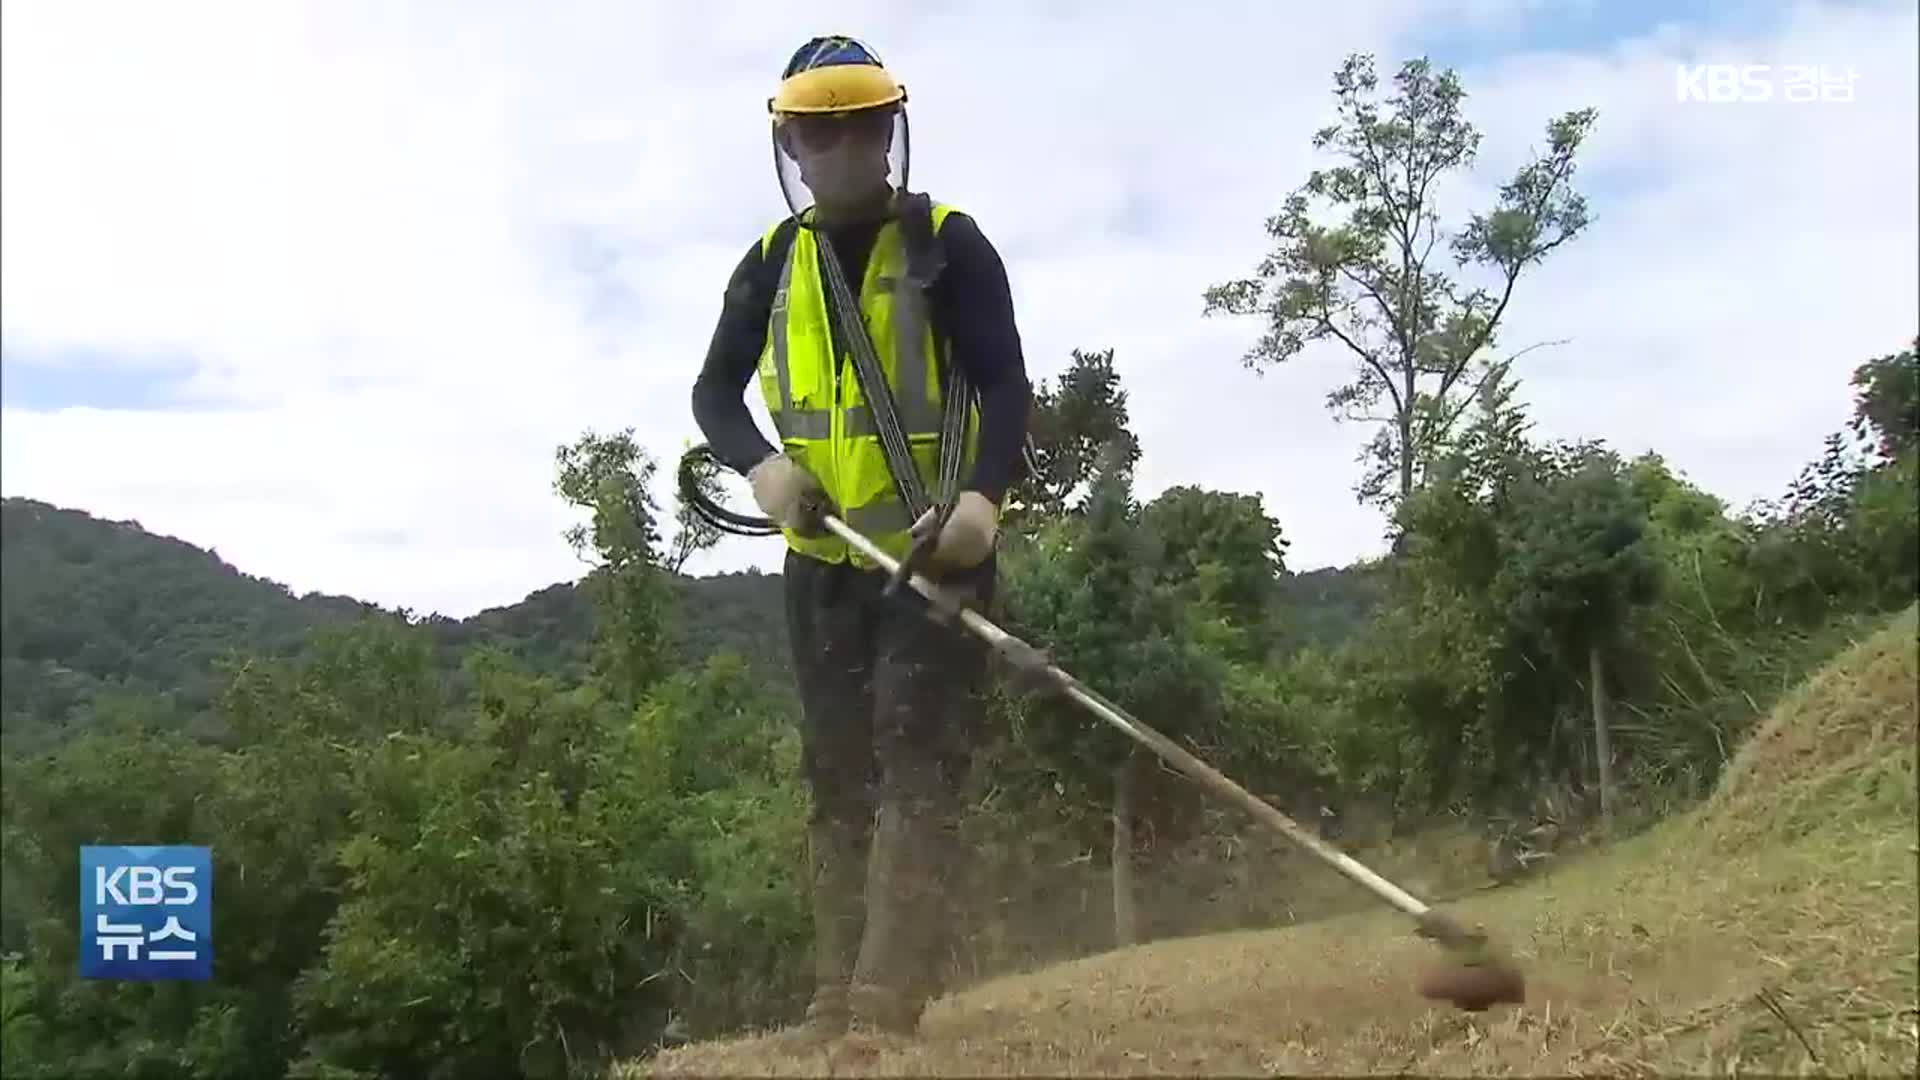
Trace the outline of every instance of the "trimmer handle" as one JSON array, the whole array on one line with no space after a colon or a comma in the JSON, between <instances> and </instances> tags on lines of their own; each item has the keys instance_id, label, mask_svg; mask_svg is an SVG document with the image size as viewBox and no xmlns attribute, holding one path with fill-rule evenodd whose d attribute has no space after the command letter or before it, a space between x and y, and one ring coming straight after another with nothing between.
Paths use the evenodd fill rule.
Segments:
<instances>
[{"instance_id":1,"label":"trimmer handle","mask_svg":"<svg viewBox=\"0 0 1920 1080\"><path fill-rule=\"evenodd\" d=\"M828 534L825 522L826 516L834 514L835 508L823 489L812 487L801 493L798 510L800 519L794 530L804 537L817 538Z\"/></svg>"},{"instance_id":2,"label":"trimmer handle","mask_svg":"<svg viewBox=\"0 0 1920 1080\"><path fill-rule=\"evenodd\" d=\"M924 568L937 548L941 531L952 510L952 504L936 507L936 513L917 526L913 533L914 539L906 556L902 559L883 590L883 596L892 597L914 574Z\"/></svg>"}]
</instances>

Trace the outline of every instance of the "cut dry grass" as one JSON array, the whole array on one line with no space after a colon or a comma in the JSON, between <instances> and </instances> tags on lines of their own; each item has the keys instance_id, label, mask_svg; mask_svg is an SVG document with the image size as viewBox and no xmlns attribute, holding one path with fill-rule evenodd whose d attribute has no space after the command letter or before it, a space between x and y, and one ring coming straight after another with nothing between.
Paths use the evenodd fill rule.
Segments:
<instances>
[{"instance_id":1,"label":"cut dry grass","mask_svg":"<svg viewBox=\"0 0 1920 1080\"><path fill-rule=\"evenodd\" d=\"M1528 1004L1474 1016L1431 1005L1411 990L1417 970L1442 958L1394 913L1377 911L1292 928L1162 942L990 982L936 1003L914 1040L849 1039L812 1049L781 1033L681 1048L619 1071L619 1075L1124 1075L1298 1073L1655 1074L1725 1072L1913 1075L1920 1048L1920 946L1916 945L1915 655L1920 629L1911 608L1875 637L1851 650L1781 705L1745 748L1716 795L1698 810L1524 887L1478 894L1454 907L1464 918L1485 923L1529 973ZM1372 903L1355 889L1354 907Z\"/></svg>"}]
</instances>

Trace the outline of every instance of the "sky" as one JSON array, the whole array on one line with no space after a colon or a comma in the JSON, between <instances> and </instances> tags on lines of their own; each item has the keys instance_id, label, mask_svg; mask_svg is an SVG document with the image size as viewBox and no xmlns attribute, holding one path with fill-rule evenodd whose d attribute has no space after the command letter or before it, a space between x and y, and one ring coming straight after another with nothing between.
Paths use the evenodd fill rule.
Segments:
<instances>
[{"instance_id":1,"label":"sky","mask_svg":"<svg viewBox=\"0 0 1920 1080\"><path fill-rule=\"evenodd\" d=\"M1474 168L1440 192L1443 226L1483 210L1566 110L1599 110L1575 179L1594 216L1586 233L1521 277L1498 347L1520 359L1521 395L1544 437L1601 438L1628 455L1650 450L1735 507L1778 494L1848 416L1852 367L1906 346L1920 329L1920 68L1914 3L1541 2L1525 0L1355 0L1335 5L917 0L669 5L607 0L7 2L0 39L0 493L73 507L211 548L240 569L290 586L457 617L505 604L584 570L561 536L576 517L553 491L555 449L585 432L629 429L662 464L655 495L670 508L672 463L699 437L688 402L732 265L784 210L767 139L765 103L792 49L815 33L849 33L870 43L909 88L913 186L971 213L1007 260L1030 378L1050 383L1077 349L1113 348L1142 447L1140 497L1180 484L1259 494L1288 539L1291 569L1341 565L1382 552L1383 519L1353 494L1369 427L1335 420L1324 401L1353 365L1334 345L1257 374L1241 363L1258 323L1203 315L1205 287L1249 274L1267 250L1262 223L1317 165L1311 134L1333 118L1332 74L1348 53L1373 53L1384 75L1415 55L1459 71L1482 143ZM1850 102L1680 102L1677 64L1819 65L1855 75ZM688 567L697 574L779 565L778 540L730 538Z\"/></svg>"}]
</instances>

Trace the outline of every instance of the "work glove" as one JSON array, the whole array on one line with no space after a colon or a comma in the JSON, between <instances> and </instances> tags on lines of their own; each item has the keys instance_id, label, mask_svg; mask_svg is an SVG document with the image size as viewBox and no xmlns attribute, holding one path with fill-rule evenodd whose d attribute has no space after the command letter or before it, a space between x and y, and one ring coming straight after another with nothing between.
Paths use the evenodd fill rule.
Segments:
<instances>
[{"instance_id":1,"label":"work glove","mask_svg":"<svg viewBox=\"0 0 1920 1080\"><path fill-rule=\"evenodd\" d=\"M957 570L971 568L981 563L993 550L997 533L999 507L978 491L968 490L960 494L940 533L936 546L930 557L931 562L944 570ZM938 507L929 509L913 526L913 532L918 536L930 528Z\"/></svg>"},{"instance_id":2,"label":"work glove","mask_svg":"<svg viewBox=\"0 0 1920 1080\"><path fill-rule=\"evenodd\" d=\"M805 535L816 535L821 527L813 512L813 506L824 502L824 491L817 479L802 465L782 453L773 453L752 468L747 475L754 500L764 514L781 527L795 530Z\"/></svg>"}]
</instances>

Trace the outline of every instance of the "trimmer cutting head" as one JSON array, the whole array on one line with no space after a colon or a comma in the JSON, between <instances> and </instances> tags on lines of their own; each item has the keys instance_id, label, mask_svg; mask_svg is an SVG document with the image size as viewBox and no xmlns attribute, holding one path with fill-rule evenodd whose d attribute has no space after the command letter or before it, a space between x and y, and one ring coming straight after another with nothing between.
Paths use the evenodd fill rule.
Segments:
<instances>
[{"instance_id":1,"label":"trimmer cutting head","mask_svg":"<svg viewBox=\"0 0 1920 1080\"><path fill-rule=\"evenodd\" d=\"M1524 977L1515 969L1500 963L1468 964L1455 962L1437 965L1422 973L1417 983L1418 992L1428 999L1446 1001L1463 1011L1480 1012L1497 1003L1525 1004L1526 996Z\"/></svg>"},{"instance_id":2,"label":"trimmer cutting head","mask_svg":"<svg viewBox=\"0 0 1920 1080\"><path fill-rule=\"evenodd\" d=\"M1518 968L1494 948L1483 931L1467 929L1441 911L1429 909L1418 918L1420 934L1435 941L1449 953L1447 960L1424 971L1416 983L1417 992L1428 999L1446 1001L1465 1011L1480 1012L1497 1003L1523 1004L1526 999L1525 979Z\"/></svg>"}]
</instances>

